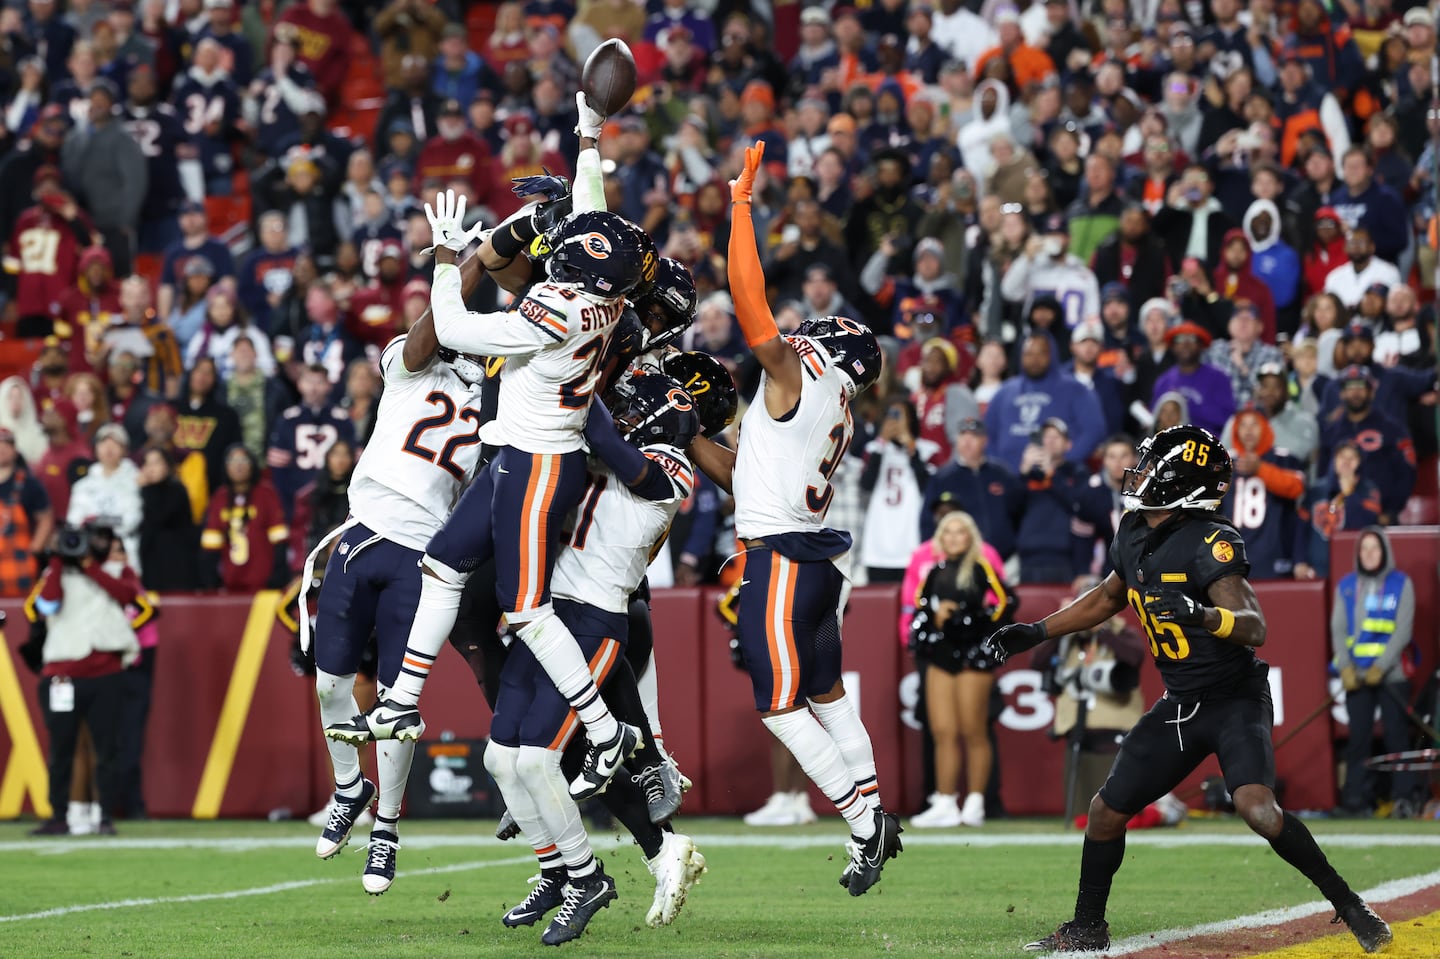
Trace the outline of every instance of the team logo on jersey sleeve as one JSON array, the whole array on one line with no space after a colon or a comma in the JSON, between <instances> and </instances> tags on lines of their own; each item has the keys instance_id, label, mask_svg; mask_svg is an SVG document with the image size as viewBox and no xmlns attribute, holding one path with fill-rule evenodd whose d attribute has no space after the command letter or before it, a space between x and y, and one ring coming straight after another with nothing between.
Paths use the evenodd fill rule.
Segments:
<instances>
[{"instance_id":1,"label":"team logo on jersey sleeve","mask_svg":"<svg viewBox=\"0 0 1440 959\"><path fill-rule=\"evenodd\" d=\"M1211 548L1212 557L1218 562L1223 563L1229 563L1234 557L1234 547L1223 539L1215 542Z\"/></svg>"}]
</instances>

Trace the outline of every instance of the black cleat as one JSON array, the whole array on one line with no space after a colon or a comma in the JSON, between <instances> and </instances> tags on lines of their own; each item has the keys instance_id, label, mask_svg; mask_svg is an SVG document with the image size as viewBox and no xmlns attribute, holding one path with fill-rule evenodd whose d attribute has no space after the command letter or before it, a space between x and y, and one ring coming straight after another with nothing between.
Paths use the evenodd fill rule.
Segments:
<instances>
[{"instance_id":1,"label":"black cleat","mask_svg":"<svg viewBox=\"0 0 1440 959\"><path fill-rule=\"evenodd\" d=\"M330 859L339 853L348 842L356 821L374 799L377 791L375 784L368 780L362 780L361 794L354 798L346 798L337 793L333 796L328 818L316 846L316 855L322 859Z\"/></svg>"},{"instance_id":2,"label":"black cleat","mask_svg":"<svg viewBox=\"0 0 1440 959\"><path fill-rule=\"evenodd\" d=\"M577 803L586 801L605 792L610 782L626 760L636 752L641 742L640 729L625 723L619 723L618 733L609 742L598 744L588 741L582 771L570 784L570 795Z\"/></svg>"},{"instance_id":3,"label":"black cleat","mask_svg":"<svg viewBox=\"0 0 1440 959\"><path fill-rule=\"evenodd\" d=\"M520 835L521 830L513 816L507 809L502 814L495 831L496 838L501 841L507 841L515 838Z\"/></svg>"},{"instance_id":4,"label":"black cleat","mask_svg":"<svg viewBox=\"0 0 1440 959\"><path fill-rule=\"evenodd\" d=\"M1392 942L1393 936L1390 927L1358 896L1354 896L1346 904L1338 908L1336 916L1331 920L1332 924L1344 923L1350 930L1364 951L1370 953L1381 951Z\"/></svg>"},{"instance_id":5,"label":"black cleat","mask_svg":"<svg viewBox=\"0 0 1440 959\"><path fill-rule=\"evenodd\" d=\"M631 779L645 794L648 814L652 824L660 824L672 818L679 809L683 798L681 779L678 769L670 763L662 761L643 770Z\"/></svg>"},{"instance_id":6,"label":"black cleat","mask_svg":"<svg viewBox=\"0 0 1440 959\"><path fill-rule=\"evenodd\" d=\"M502 918L502 923L506 926L512 928L532 925L544 917L548 912L561 906L564 900L564 891L566 883L566 871L562 868L544 870L530 881L535 884L525 899L507 912Z\"/></svg>"},{"instance_id":7,"label":"black cleat","mask_svg":"<svg viewBox=\"0 0 1440 959\"><path fill-rule=\"evenodd\" d=\"M590 920L602 908L608 908L609 904L617 898L616 885L613 879L604 873L602 864L597 861L596 872L581 879L572 879L564 888L564 898L559 911L549 924L541 938L542 944L556 946L577 938L582 935Z\"/></svg>"},{"instance_id":8,"label":"black cleat","mask_svg":"<svg viewBox=\"0 0 1440 959\"><path fill-rule=\"evenodd\" d=\"M1026 952L1078 952L1102 950L1109 947L1110 941L1107 922L1103 921L1093 924L1083 924L1077 920L1070 920L1060 925L1055 932L1039 940L1027 944L1023 947Z\"/></svg>"},{"instance_id":9,"label":"black cleat","mask_svg":"<svg viewBox=\"0 0 1440 959\"><path fill-rule=\"evenodd\" d=\"M327 727L324 734L327 738L358 747L373 741L384 740L415 741L425 732L425 724L416 706L396 704L381 696L372 707L348 720Z\"/></svg>"},{"instance_id":10,"label":"black cleat","mask_svg":"<svg viewBox=\"0 0 1440 959\"><path fill-rule=\"evenodd\" d=\"M376 829L371 832L368 848L367 864L362 874L362 884L366 892L373 896L381 895L389 889L395 877L399 846L398 835L388 830Z\"/></svg>"},{"instance_id":11,"label":"black cleat","mask_svg":"<svg viewBox=\"0 0 1440 959\"><path fill-rule=\"evenodd\" d=\"M864 895L879 879L885 862L896 857L904 849L898 835L903 831L897 816L878 809L874 811L875 823L875 834L869 839L862 841L852 835L852 841L846 844L849 860L839 880L852 896Z\"/></svg>"}]
</instances>

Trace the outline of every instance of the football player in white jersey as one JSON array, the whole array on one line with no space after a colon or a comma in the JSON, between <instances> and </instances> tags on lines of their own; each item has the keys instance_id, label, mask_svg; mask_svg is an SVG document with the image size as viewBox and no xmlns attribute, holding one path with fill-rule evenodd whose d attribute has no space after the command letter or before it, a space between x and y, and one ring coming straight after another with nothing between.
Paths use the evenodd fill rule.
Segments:
<instances>
[{"instance_id":1,"label":"football player in white jersey","mask_svg":"<svg viewBox=\"0 0 1440 959\"><path fill-rule=\"evenodd\" d=\"M588 658L598 684L603 685L621 661L628 636L628 600L644 576L650 555L693 486L693 470L682 450L700 430L692 399L669 377L645 373L627 379L606 397L616 404L617 424L599 403L592 409L585 433L593 452L586 492L556 563L553 582L555 607ZM615 898L615 884L594 858L576 804L565 792L560 757L578 724L574 713L526 648L513 649L504 666L484 763L503 792L509 811L541 860L542 875L527 897L502 918L507 926L529 925L558 908L541 941L554 946L579 936L592 916ZM670 922L705 866L689 837L662 831L650 824L642 808L637 836L657 881L657 895L646 920L653 926Z\"/></svg>"},{"instance_id":2,"label":"football player in white jersey","mask_svg":"<svg viewBox=\"0 0 1440 959\"><path fill-rule=\"evenodd\" d=\"M470 239L461 226L465 203L448 191L436 197L437 210L426 207L432 226L437 263L431 295L439 342L459 351L506 358L496 418L481 429L481 439L500 449L462 497L451 518L427 546L421 599L397 682L368 712L326 731L329 736L358 741L374 738L418 738L425 728L416 706L425 680L455 621L463 587L472 572L493 555L495 559L497 598L510 624L579 714L589 741L584 782L571 787L585 799L603 790L621 763L638 746L639 731L617 721L603 702L573 637L553 612L550 579L563 518L577 504L585 484L585 453L582 432L608 342L631 291L654 280L657 258L651 238L618 215L597 211L573 213L558 229L548 263L550 279L532 287L514 311L481 315L468 312L461 296L457 256Z\"/></svg>"},{"instance_id":3,"label":"football player in white jersey","mask_svg":"<svg viewBox=\"0 0 1440 959\"><path fill-rule=\"evenodd\" d=\"M806 320L793 336L781 336L768 305L751 215L751 190L764 150L763 141L746 150L744 170L732 184L732 227L729 252L729 281L741 330L763 370L759 394L743 417L736 453L700 438L689 448L694 462L719 485L734 493L736 532L747 552L739 596L738 637L764 723L847 820L853 833L840 883L858 897L878 881L884 862L901 851L899 818L882 809L871 740L841 682L840 601L851 537L823 525L834 491L829 482L854 435L850 400L876 382L883 358L874 334L857 321L839 316Z\"/></svg>"},{"instance_id":4,"label":"football player in white jersey","mask_svg":"<svg viewBox=\"0 0 1440 959\"><path fill-rule=\"evenodd\" d=\"M443 525L475 469L479 454L478 402L485 371L477 358L439 347L431 315L427 312L403 335L390 342L379 359L384 388L372 436L353 473L349 489L350 519L325 537L308 559L301 582L309 583L316 555L334 541L320 591L315 628L316 689L322 725L342 721L358 712L354 695L355 675L373 632L378 652L378 679L382 689L396 681L421 592L420 562L428 542ZM378 743L379 801L361 884L372 896L384 893L394 880L398 843L398 818L414 750L413 742L393 741ZM327 860L343 849L358 818L376 796L376 785L363 778L355 745L328 741L336 788L315 854ZM302 651L309 646L309 615L298 617Z\"/></svg>"}]
</instances>

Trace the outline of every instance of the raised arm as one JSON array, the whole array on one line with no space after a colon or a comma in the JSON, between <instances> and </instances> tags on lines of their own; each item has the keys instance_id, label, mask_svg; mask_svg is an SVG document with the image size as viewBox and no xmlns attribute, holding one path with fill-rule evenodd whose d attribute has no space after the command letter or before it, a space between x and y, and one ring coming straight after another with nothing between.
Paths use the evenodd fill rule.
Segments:
<instances>
[{"instance_id":1,"label":"raised arm","mask_svg":"<svg viewBox=\"0 0 1440 959\"><path fill-rule=\"evenodd\" d=\"M745 166L738 178L731 182L732 206L732 222L729 246L729 281L739 323L748 345L766 373L765 406L770 415L778 418L793 409L799 398L803 375L799 358L788 342L781 337L766 298L765 280L755 240L751 196L755 175L763 158L764 142L759 141L745 150Z\"/></svg>"},{"instance_id":2,"label":"raised arm","mask_svg":"<svg viewBox=\"0 0 1440 959\"><path fill-rule=\"evenodd\" d=\"M418 373L427 367L433 358L439 346L439 341L436 335L432 309L427 309L408 331L402 358L406 370L412 373ZM479 253L473 254L458 266L460 281L460 294L463 302L473 295L485 273Z\"/></svg>"}]
</instances>

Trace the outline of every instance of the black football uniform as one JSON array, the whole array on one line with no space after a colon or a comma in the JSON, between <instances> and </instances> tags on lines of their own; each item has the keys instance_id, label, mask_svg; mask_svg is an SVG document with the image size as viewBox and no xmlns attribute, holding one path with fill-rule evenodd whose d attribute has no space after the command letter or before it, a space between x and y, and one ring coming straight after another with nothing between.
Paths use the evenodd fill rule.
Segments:
<instances>
[{"instance_id":1,"label":"black football uniform","mask_svg":"<svg viewBox=\"0 0 1440 959\"><path fill-rule=\"evenodd\" d=\"M1273 718L1267 665L1252 649L1217 638L1202 627L1158 622L1143 609L1147 590L1174 589L1207 606L1209 586L1228 575L1248 576L1250 566L1240 533L1216 513L1182 510L1152 530L1141 512L1132 511L1123 515L1109 554L1117 576L1124 577L1128 602L1139 618L1167 691L1126 736L1100 796L1112 808L1127 815L1136 813L1171 790L1213 752L1218 758L1230 793L1247 783L1274 787L1274 761L1271 733Z\"/></svg>"}]
</instances>

